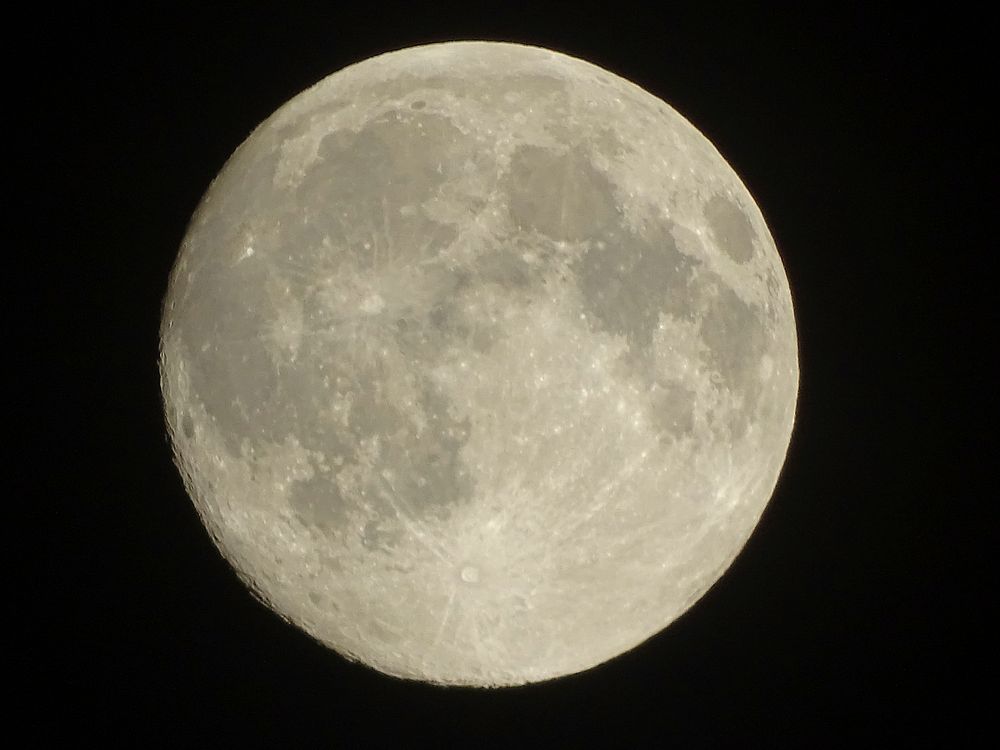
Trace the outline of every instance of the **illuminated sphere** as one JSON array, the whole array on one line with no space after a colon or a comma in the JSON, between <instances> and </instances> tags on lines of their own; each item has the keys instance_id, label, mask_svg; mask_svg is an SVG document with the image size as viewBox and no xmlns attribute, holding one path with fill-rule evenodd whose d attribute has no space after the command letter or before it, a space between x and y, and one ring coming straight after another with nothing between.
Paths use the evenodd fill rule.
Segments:
<instances>
[{"instance_id":1,"label":"illuminated sphere","mask_svg":"<svg viewBox=\"0 0 1000 750\"><path fill-rule=\"evenodd\" d=\"M779 255L752 196L710 142L668 105L623 78L564 54L512 43L461 42L402 49L348 67L292 99L254 131L211 184L191 223L170 280L162 321L160 362L166 415L178 465L197 510L222 553L251 588L280 615L344 656L396 676L450 685L514 685L579 672L620 654L662 630L703 595L745 545L773 490L791 438L798 379L796 335L790 293Z\"/></svg>"}]
</instances>

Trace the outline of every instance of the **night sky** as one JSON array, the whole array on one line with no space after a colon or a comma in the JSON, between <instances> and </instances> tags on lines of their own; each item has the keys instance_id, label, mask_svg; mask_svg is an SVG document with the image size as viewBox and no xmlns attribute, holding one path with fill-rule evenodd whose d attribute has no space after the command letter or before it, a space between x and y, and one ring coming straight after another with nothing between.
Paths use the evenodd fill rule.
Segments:
<instances>
[{"instance_id":1,"label":"night sky","mask_svg":"<svg viewBox=\"0 0 1000 750\"><path fill-rule=\"evenodd\" d=\"M979 636L993 592L981 579L994 548L982 543L982 507L997 497L972 485L976 466L996 453L981 436L997 396L971 355L988 350L973 256L987 246L975 236L988 213L965 199L984 172L994 142L978 136L980 99L991 94L979 21L949 6L931 11L729 12L713 4L473 3L462 12L446 4L270 4L269 8L90 15L41 11L6 34L28 46L19 64L9 69L19 135L7 145L31 182L10 204L17 224L35 227L24 253L36 267L11 276L30 358L52 359L23 381L14 416L41 429L19 454L16 491L39 517L12 529L28 597L14 614L15 713L37 738L183 747L817 747L948 738L949 746L971 745L988 696L976 686L976 671L994 674ZM760 526L727 574L681 619L640 647L589 672L540 685L494 691L437 688L388 678L326 650L253 599L215 549L185 493L166 440L156 368L158 322L169 270L196 203L227 158L256 125L300 90L351 63L398 47L456 39L506 40L550 47L604 66L669 102L716 145L757 199L786 266L799 328L801 380L796 427L784 471ZM965 399L980 391L979 427L966 425Z\"/></svg>"}]
</instances>

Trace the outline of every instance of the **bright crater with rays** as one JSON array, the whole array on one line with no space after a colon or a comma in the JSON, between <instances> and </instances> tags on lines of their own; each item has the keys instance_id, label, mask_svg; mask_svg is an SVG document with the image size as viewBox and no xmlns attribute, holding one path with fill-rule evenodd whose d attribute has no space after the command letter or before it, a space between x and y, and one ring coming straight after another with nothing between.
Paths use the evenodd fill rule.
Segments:
<instances>
[{"instance_id":1,"label":"bright crater with rays","mask_svg":"<svg viewBox=\"0 0 1000 750\"><path fill-rule=\"evenodd\" d=\"M248 585L278 613L339 653L395 676L449 684L512 685L578 672L622 653L663 629L705 593L743 547L773 491L791 436L798 377L795 325L785 272L761 213L738 177L710 143L667 104L611 73L566 55L514 44L468 42L433 45L384 54L334 74L279 108L232 156L199 205L181 248L164 305L160 364L167 421L184 482L216 544Z\"/></svg>"}]
</instances>

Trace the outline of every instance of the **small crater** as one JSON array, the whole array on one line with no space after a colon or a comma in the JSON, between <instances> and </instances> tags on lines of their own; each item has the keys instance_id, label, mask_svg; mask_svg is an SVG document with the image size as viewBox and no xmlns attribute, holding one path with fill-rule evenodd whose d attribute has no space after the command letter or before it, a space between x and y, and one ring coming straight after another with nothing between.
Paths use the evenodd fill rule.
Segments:
<instances>
[{"instance_id":1,"label":"small crater","mask_svg":"<svg viewBox=\"0 0 1000 750\"><path fill-rule=\"evenodd\" d=\"M425 100L415 100L411 105L411 109L419 110L425 108L426 104Z\"/></svg>"},{"instance_id":2,"label":"small crater","mask_svg":"<svg viewBox=\"0 0 1000 750\"><path fill-rule=\"evenodd\" d=\"M466 565L461 570L460 576L462 580L467 583L477 583L480 579L480 575L478 567L471 565Z\"/></svg>"}]
</instances>

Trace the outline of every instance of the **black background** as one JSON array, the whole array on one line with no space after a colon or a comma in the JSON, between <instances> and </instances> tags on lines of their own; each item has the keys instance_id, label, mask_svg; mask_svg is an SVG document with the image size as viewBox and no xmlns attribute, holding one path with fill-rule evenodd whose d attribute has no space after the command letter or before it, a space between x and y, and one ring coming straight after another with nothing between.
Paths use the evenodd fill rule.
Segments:
<instances>
[{"instance_id":1,"label":"black background","mask_svg":"<svg viewBox=\"0 0 1000 750\"><path fill-rule=\"evenodd\" d=\"M971 745L989 692L975 680L993 652L977 639L992 592L981 577L992 551L981 542L981 507L996 499L968 481L976 465L993 454L961 415L965 396L980 392L981 420L988 423L995 398L970 356L989 347L976 333L975 254L996 248L975 238L988 213L969 199L993 149L978 133L979 104L993 86L975 16L957 8L892 13L867 10L755 11L648 4L469 3L465 10L442 3L197 8L91 15L38 12L35 22L7 30L26 50L9 75L13 98L22 97L11 156L27 165L28 184L11 203L18 224L36 227L25 249L39 268L9 278L23 291L31 352L56 358L27 381L14 413L43 428L39 445L23 451L21 489L40 518L11 532L29 550L15 563L30 592L13 618L23 629L12 656L30 678L18 692L34 736L182 746L501 747L819 746L946 738L950 746ZM156 336L167 276L192 210L225 159L259 122L296 93L347 64L402 46L461 38L519 41L554 48L604 66L671 103L715 143L756 197L783 256L795 300L802 371L797 423L786 467L761 525L727 575L687 615L641 647L589 672L544 684L498 691L446 689L395 680L342 659L284 623L252 598L211 545L172 465L159 403Z\"/></svg>"}]
</instances>

